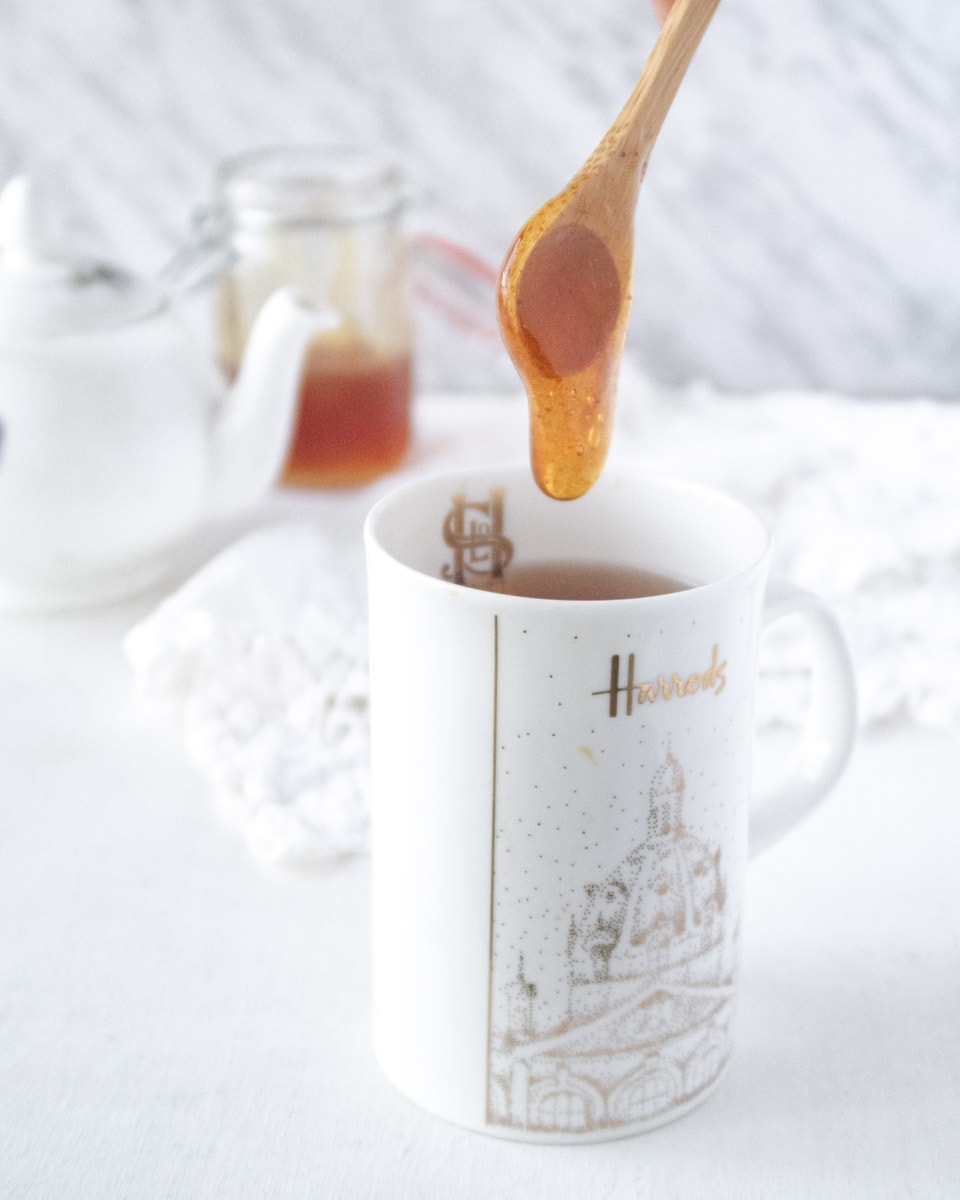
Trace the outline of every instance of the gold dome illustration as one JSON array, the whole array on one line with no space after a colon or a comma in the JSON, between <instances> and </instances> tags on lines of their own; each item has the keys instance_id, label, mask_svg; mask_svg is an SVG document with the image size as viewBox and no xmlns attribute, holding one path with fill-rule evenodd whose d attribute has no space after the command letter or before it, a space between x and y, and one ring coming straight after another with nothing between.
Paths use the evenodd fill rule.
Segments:
<instances>
[{"instance_id":1,"label":"gold dome illustration","mask_svg":"<svg viewBox=\"0 0 960 1200\"><path fill-rule=\"evenodd\" d=\"M537 1032L535 1016L536 984L525 976L522 958L515 978L508 986L510 1024L491 1059L491 1121L535 1130L591 1129L653 1121L693 1099L716 1079L727 1056L727 1029L731 1013L734 933L726 919L726 893L720 854L687 831L683 823L684 775L678 761L670 753L650 781L646 840L636 846L600 881L586 886L586 903L571 921L566 950L569 972L568 1018L560 1027Z\"/></svg>"}]
</instances>

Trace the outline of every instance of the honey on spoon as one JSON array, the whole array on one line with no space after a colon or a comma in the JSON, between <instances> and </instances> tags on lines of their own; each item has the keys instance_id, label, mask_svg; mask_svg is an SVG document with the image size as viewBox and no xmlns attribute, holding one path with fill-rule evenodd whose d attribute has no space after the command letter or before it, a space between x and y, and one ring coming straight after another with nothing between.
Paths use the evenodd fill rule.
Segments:
<instances>
[{"instance_id":1,"label":"honey on spoon","mask_svg":"<svg viewBox=\"0 0 960 1200\"><path fill-rule=\"evenodd\" d=\"M719 0L674 0L638 84L600 144L564 190L535 213L519 232L502 267L498 292L498 314L505 345L525 385L530 405L531 462L535 479L545 494L557 499L575 499L590 489L602 470L610 444L618 373L630 314L634 216L639 186L660 128ZM655 0L655 9L660 16L665 4Z\"/></svg>"}]
</instances>

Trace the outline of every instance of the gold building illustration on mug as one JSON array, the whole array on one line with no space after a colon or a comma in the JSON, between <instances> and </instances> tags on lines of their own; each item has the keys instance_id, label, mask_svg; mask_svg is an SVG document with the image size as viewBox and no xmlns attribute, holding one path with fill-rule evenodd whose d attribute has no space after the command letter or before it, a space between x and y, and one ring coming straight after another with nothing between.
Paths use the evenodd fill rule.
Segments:
<instances>
[{"instance_id":1,"label":"gold building illustration on mug","mask_svg":"<svg viewBox=\"0 0 960 1200\"><path fill-rule=\"evenodd\" d=\"M557 1021L557 1007L546 1006L546 1022L538 1012L538 984L522 950L516 952L512 978L506 978L507 953L497 953L496 1003L492 1006L488 1071L488 1124L540 1132L585 1132L657 1122L692 1102L717 1079L727 1057L732 1008L737 930L733 924L721 854L688 831L683 822L684 773L672 754L655 771L649 788L646 836L601 878L581 887L582 901L570 914L562 969L566 1015Z\"/></svg>"}]
</instances>

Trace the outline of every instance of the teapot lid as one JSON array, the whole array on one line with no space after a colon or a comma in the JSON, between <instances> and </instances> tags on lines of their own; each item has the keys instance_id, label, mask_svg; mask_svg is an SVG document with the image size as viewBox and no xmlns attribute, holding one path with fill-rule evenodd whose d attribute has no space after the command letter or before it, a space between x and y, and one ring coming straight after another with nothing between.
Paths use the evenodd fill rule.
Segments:
<instances>
[{"instance_id":1,"label":"teapot lid","mask_svg":"<svg viewBox=\"0 0 960 1200\"><path fill-rule=\"evenodd\" d=\"M43 215L31 181L22 174L11 179L0 193L0 341L43 339L66 334L106 330L157 312L165 300L159 288L123 269L92 258L60 253L47 244L43 230Z\"/></svg>"}]
</instances>

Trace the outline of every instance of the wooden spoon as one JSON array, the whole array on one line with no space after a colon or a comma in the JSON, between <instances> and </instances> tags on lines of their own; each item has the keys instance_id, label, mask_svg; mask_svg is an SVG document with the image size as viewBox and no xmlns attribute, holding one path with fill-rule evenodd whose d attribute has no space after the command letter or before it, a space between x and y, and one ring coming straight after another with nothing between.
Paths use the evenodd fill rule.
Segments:
<instances>
[{"instance_id":1,"label":"wooden spoon","mask_svg":"<svg viewBox=\"0 0 960 1200\"><path fill-rule=\"evenodd\" d=\"M639 187L660 128L719 0L675 0L637 86L600 144L565 189L531 217L515 239L502 268L498 292L498 311L504 342L526 386L530 403L532 468L539 487L551 497L568 500L584 494L599 477L610 444L617 378L631 306L634 213Z\"/></svg>"}]
</instances>

